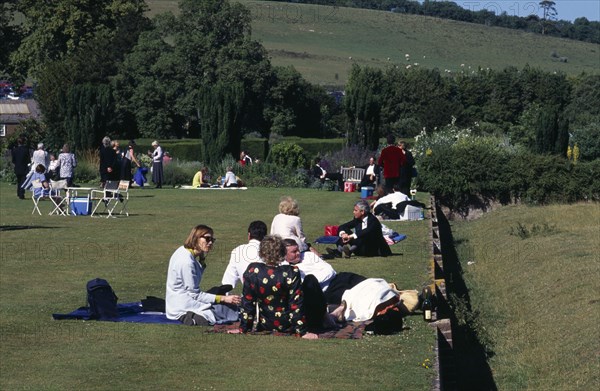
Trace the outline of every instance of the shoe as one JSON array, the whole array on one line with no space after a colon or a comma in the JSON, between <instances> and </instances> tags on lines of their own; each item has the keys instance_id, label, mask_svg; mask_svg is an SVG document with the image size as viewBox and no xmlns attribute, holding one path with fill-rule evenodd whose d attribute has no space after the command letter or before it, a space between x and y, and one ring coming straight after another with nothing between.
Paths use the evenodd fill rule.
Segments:
<instances>
[{"instance_id":1,"label":"shoe","mask_svg":"<svg viewBox=\"0 0 600 391\"><path fill-rule=\"evenodd\" d=\"M342 253L339 250L331 248L326 248L327 253L332 256L337 258L341 258L342 257Z\"/></svg>"},{"instance_id":2,"label":"shoe","mask_svg":"<svg viewBox=\"0 0 600 391\"><path fill-rule=\"evenodd\" d=\"M348 245L344 245L343 248L343 257L346 258L350 258L351 256L351 251L349 246Z\"/></svg>"}]
</instances>

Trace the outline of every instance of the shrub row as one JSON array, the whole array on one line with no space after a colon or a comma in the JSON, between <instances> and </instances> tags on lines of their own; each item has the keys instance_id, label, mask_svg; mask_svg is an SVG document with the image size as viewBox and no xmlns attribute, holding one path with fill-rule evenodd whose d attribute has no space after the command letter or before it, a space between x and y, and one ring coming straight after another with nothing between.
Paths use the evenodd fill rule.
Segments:
<instances>
[{"instance_id":1,"label":"shrub row","mask_svg":"<svg viewBox=\"0 0 600 391\"><path fill-rule=\"evenodd\" d=\"M487 145L474 143L458 143L450 147L440 148L418 157L418 186L434 194L441 203L458 212L466 212L470 206L479 202L498 201L505 204L511 202L522 202L536 204L544 204L552 202L573 202L583 200L600 200L600 182L596 180L600 175L600 160L575 164L559 156L541 155L521 150L510 151L499 148L491 148Z\"/></svg>"}]
</instances>

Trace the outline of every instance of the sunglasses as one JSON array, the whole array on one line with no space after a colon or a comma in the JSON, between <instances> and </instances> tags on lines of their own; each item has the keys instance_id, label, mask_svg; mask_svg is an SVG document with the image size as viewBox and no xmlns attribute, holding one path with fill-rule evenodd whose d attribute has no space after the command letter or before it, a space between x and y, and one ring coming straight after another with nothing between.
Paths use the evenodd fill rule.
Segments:
<instances>
[{"instance_id":1,"label":"sunglasses","mask_svg":"<svg viewBox=\"0 0 600 391\"><path fill-rule=\"evenodd\" d=\"M203 238L208 242L213 242L213 244L216 240L216 238L212 236L202 236L202 238Z\"/></svg>"}]
</instances>

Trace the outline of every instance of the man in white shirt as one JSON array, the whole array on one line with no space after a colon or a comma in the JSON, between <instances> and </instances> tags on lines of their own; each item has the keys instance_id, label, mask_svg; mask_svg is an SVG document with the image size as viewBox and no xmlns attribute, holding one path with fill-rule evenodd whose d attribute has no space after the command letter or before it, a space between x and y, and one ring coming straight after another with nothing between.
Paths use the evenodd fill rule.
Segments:
<instances>
[{"instance_id":1,"label":"man in white shirt","mask_svg":"<svg viewBox=\"0 0 600 391\"><path fill-rule=\"evenodd\" d=\"M400 191L399 184L398 184L393 187L393 192L384 196L380 198L376 201L371 204L371 207L375 215L380 215L390 219L399 219L400 215L397 209L397 205L402 202L408 201L412 200L408 196L404 194Z\"/></svg>"},{"instance_id":2,"label":"man in white shirt","mask_svg":"<svg viewBox=\"0 0 600 391\"><path fill-rule=\"evenodd\" d=\"M267 227L265 223L261 221L252 221L248 228L248 243L239 246L232 250L229 263L224 273L222 280L222 285L231 285L233 290L238 281L243 283L243 274L251 263L256 262L263 262L258 253L260 243L267 233Z\"/></svg>"},{"instance_id":3,"label":"man in white shirt","mask_svg":"<svg viewBox=\"0 0 600 391\"><path fill-rule=\"evenodd\" d=\"M366 277L353 273L349 272L336 273L331 265L314 253L308 251L304 252L300 252L297 242L293 239L284 239L284 243L286 247L286 258L285 262L298 267L303 283L304 290L314 290L313 295L319 299L319 291L323 293L326 304L340 304L343 293L366 279ZM322 298L317 301L317 308L319 302Z\"/></svg>"}]
</instances>

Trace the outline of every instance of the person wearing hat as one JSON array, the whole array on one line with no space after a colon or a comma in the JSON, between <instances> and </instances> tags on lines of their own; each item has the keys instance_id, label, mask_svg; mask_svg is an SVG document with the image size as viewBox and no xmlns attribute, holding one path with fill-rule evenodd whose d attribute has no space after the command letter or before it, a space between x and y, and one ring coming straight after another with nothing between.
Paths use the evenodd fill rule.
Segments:
<instances>
[{"instance_id":1,"label":"person wearing hat","mask_svg":"<svg viewBox=\"0 0 600 391\"><path fill-rule=\"evenodd\" d=\"M152 146L154 149L154 151L149 151L149 154L152 158L152 180L156 186L156 188L162 188L163 176L163 153L162 149L157 140L152 141Z\"/></svg>"},{"instance_id":2,"label":"person wearing hat","mask_svg":"<svg viewBox=\"0 0 600 391\"><path fill-rule=\"evenodd\" d=\"M132 162L135 163L138 168L142 166L137 159L135 155L134 148L136 144L134 140L130 140L127 149L128 150L124 153L121 165L120 180L127 180L132 181L132 171L131 173L132 166Z\"/></svg>"},{"instance_id":3,"label":"person wearing hat","mask_svg":"<svg viewBox=\"0 0 600 391\"><path fill-rule=\"evenodd\" d=\"M49 166L50 161L49 160L49 156L48 152L44 150L44 144L40 142L37 146L37 150L33 152L32 159L31 170L34 171L39 164L42 164L46 170Z\"/></svg>"}]
</instances>

